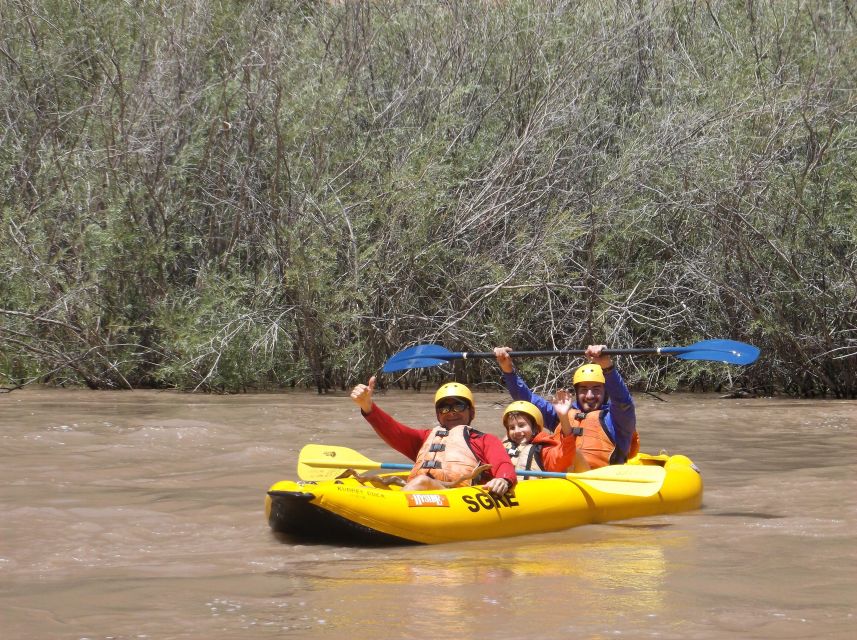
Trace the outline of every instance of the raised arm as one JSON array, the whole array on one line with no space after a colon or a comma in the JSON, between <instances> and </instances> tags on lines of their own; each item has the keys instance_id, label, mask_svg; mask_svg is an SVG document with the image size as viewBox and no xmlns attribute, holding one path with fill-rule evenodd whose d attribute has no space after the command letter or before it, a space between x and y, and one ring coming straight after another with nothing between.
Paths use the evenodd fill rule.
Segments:
<instances>
[{"instance_id":1,"label":"raised arm","mask_svg":"<svg viewBox=\"0 0 857 640\"><path fill-rule=\"evenodd\" d=\"M552 433L560 421L550 401L531 391L524 380L516 373L512 359L508 354L512 349L504 346L495 348L494 353L503 374L503 382L513 400L525 400L537 406L542 413L545 420L545 428Z\"/></svg>"},{"instance_id":2,"label":"raised arm","mask_svg":"<svg viewBox=\"0 0 857 640\"><path fill-rule=\"evenodd\" d=\"M572 426L569 419L568 415L571 410L574 399L574 395L570 393L565 389L558 389L551 401L552 405L558 417L563 436L571 435Z\"/></svg>"}]
</instances>

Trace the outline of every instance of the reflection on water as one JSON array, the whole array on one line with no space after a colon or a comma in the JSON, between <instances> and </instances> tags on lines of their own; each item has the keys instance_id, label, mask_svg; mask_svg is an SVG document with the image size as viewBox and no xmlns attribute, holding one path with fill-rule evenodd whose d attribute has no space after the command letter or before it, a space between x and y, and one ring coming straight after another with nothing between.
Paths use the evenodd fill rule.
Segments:
<instances>
[{"instance_id":1,"label":"reflection on water","mask_svg":"<svg viewBox=\"0 0 857 640\"><path fill-rule=\"evenodd\" d=\"M335 585L339 579L349 583L385 584L390 585L430 583L438 587L451 587L492 583L514 577L537 577L542 578L598 576L604 578L614 574L603 570L605 566L623 568L616 574L632 574L651 583L651 588L655 589L664 572L664 554L661 542L653 535L647 546L643 540L630 538L573 544L523 544L506 540L496 547L491 564L485 564L484 547L478 554L456 553L448 550L462 545L444 545L444 551L438 559L421 558L427 552L421 547L420 562L415 563L413 557L389 558L384 563L352 570L348 575L323 579Z\"/></svg>"},{"instance_id":2,"label":"reflection on water","mask_svg":"<svg viewBox=\"0 0 857 640\"><path fill-rule=\"evenodd\" d=\"M702 511L581 527L564 532L457 544L366 549L280 542L268 529L263 516L264 492L274 481L294 476L298 452L308 441L352 447L379 461L403 462L380 442L344 394L324 396L303 393L215 397L152 392L24 391L0 396L0 576L1 638L311 638L421 638L442 632L459 637L521 638L613 637L716 638L851 637L857 605L853 536L857 515L857 403L774 400L722 400L709 396L665 396L667 403L639 397L642 449L688 454L706 478ZM432 395L389 392L378 403L413 426L424 426ZM477 429L499 433L501 394L478 394Z\"/></svg>"},{"instance_id":3,"label":"reflection on water","mask_svg":"<svg viewBox=\"0 0 857 640\"><path fill-rule=\"evenodd\" d=\"M331 611L325 622L325 628L346 631L358 623L361 629L367 629L366 637L382 633L402 612L383 603L408 603L410 608L418 607L421 620L411 620L412 630L428 633L438 625L456 637L469 637L486 629L484 616L490 618L508 612L524 612L535 606L541 615L562 624L570 610L568 600L573 597L574 607L598 607L600 599L607 597L628 616L637 616L661 610L666 597L664 580L667 573L666 548L681 555L691 539L675 538L665 541L652 536L635 537L624 535L609 539L603 536L567 540L561 535L539 536L548 540L537 542L508 541L482 545L474 543L412 548L411 554L395 549L383 558L370 551L368 558L355 557L343 558L335 565L327 565L327 573L320 573L317 567L305 573L298 571L303 590L353 605L346 608ZM295 567L289 565L275 574L288 579L296 577ZM542 607L551 608L555 601L564 603L561 608L542 612ZM493 636L498 629L489 625ZM493 559L486 563L486 554Z\"/></svg>"},{"instance_id":4,"label":"reflection on water","mask_svg":"<svg viewBox=\"0 0 857 640\"><path fill-rule=\"evenodd\" d=\"M715 513L708 513L707 515L713 516L742 518L773 519L783 518L787 516L753 512L717 512Z\"/></svg>"}]
</instances>

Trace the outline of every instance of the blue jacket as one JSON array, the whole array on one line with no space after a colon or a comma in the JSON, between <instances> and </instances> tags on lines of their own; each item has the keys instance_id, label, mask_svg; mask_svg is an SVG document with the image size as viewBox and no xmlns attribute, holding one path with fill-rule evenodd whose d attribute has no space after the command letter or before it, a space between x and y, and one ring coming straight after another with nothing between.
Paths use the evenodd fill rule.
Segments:
<instances>
[{"instance_id":1,"label":"blue jacket","mask_svg":"<svg viewBox=\"0 0 857 640\"><path fill-rule=\"evenodd\" d=\"M618 449L626 453L629 451L633 434L636 430L636 414L632 396L617 370L613 368L605 373L605 388L606 400L601 408L605 413L605 424L609 436ZM543 414L546 431L553 432L559 424L559 419L551 402L530 390L524 381L516 372L503 373L503 381L513 399L528 401L537 406ZM580 410L576 399L573 404L574 409Z\"/></svg>"}]
</instances>

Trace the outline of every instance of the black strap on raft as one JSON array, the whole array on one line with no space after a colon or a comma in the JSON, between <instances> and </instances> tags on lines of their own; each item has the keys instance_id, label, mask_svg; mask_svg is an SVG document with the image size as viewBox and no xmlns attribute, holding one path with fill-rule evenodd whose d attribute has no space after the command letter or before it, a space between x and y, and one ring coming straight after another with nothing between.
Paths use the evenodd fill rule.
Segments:
<instances>
[{"instance_id":1,"label":"black strap on raft","mask_svg":"<svg viewBox=\"0 0 857 640\"><path fill-rule=\"evenodd\" d=\"M442 469L442 463L438 460L427 460L422 463L421 468L428 469Z\"/></svg>"}]
</instances>

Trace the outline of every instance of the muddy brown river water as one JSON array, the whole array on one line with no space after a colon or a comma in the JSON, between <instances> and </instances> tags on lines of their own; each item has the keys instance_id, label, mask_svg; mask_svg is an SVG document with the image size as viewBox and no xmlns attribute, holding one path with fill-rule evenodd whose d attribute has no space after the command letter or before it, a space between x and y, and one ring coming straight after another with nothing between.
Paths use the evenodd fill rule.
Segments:
<instances>
[{"instance_id":1,"label":"muddy brown river water","mask_svg":"<svg viewBox=\"0 0 857 640\"><path fill-rule=\"evenodd\" d=\"M705 395L636 396L643 451L688 454L700 467L705 483L704 507L699 511L581 527L558 533L447 545L367 549L281 542L269 531L262 508L266 489L278 479L294 478L299 448L310 442L349 446L378 461L405 461L380 442L346 394L295 393L211 396L149 391L115 392L24 390L0 395L0 637L4 639L286 638L411 639L433 637L510 639L523 638L842 639L854 637L857 608L857 402L774 399L727 400ZM430 393L392 392L377 395L378 404L409 425L426 426L432 415ZM477 428L499 434L504 393L477 393Z\"/></svg>"}]
</instances>

